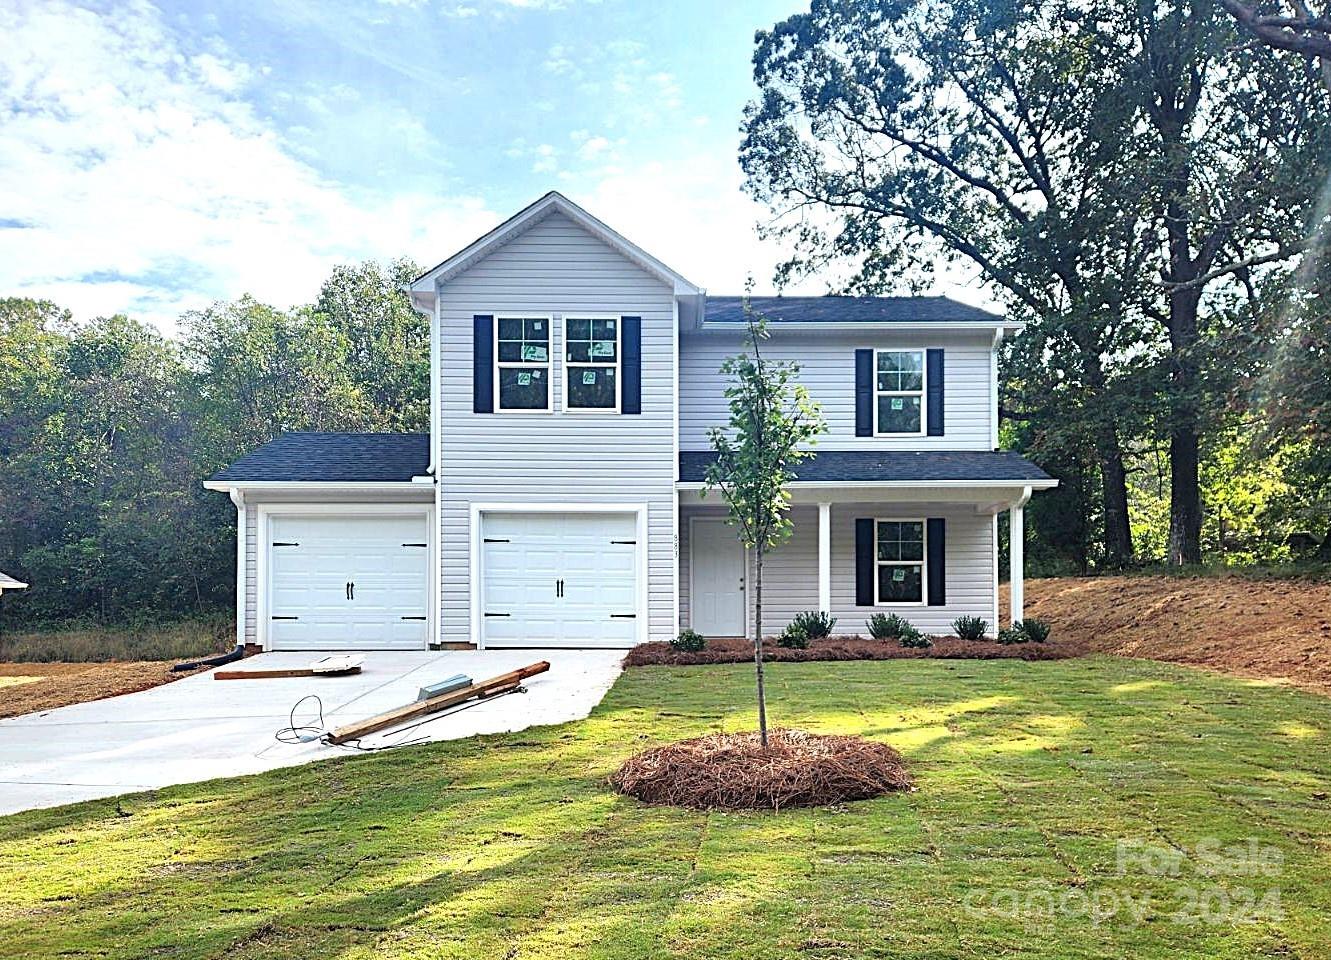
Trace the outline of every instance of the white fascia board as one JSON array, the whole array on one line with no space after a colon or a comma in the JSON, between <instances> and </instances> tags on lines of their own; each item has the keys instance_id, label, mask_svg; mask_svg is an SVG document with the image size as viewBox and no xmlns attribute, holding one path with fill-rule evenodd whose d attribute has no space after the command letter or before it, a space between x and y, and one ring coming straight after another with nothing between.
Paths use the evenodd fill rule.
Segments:
<instances>
[{"instance_id":1,"label":"white fascia board","mask_svg":"<svg viewBox=\"0 0 1331 960\"><path fill-rule=\"evenodd\" d=\"M341 492L408 491L425 489L433 486L433 478L425 478L424 483L415 480L399 481L203 481L203 488L210 490L224 492L235 490L243 492L268 490L302 492Z\"/></svg>"},{"instance_id":2,"label":"white fascia board","mask_svg":"<svg viewBox=\"0 0 1331 960\"><path fill-rule=\"evenodd\" d=\"M1059 485L1059 481L1055 479L1043 480L951 480L917 481L884 480L852 481L792 481L786 485L792 489L879 489L928 490L940 488L997 488L1037 490L1053 489ZM680 482L675 485L680 490L703 490L706 485L701 482Z\"/></svg>"},{"instance_id":3,"label":"white fascia board","mask_svg":"<svg viewBox=\"0 0 1331 960\"><path fill-rule=\"evenodd\" d=\"M796 330L802 332L821 330L840 332L900 332L923 333L939 331L964 332L991 332L997 329L1017 333L1024 329L1025 323L1003 320L999 321L937 321L933 322L887 321L845 322L785 321L770 323L767 330L772 333L783 330ZM703 331L730 332L743 333L747 328L743 323L703 321L698 328Z\"/></svg>"},{"instance_id":4,"label":"white fascia board","mask_svg":"<svg viewBox=\"0 0 1331 960\"><path fill-rule=\"evenodd\" d=\"M647 271L670 285L676 297L701 294L701 289L558 192L551 191L489 232L417 278L409 285L413 293L433 294L437 283L444 283L482 258L495 248L513 239L541 220L552 211L558 211Z\"/></svg>"}]
</instances>

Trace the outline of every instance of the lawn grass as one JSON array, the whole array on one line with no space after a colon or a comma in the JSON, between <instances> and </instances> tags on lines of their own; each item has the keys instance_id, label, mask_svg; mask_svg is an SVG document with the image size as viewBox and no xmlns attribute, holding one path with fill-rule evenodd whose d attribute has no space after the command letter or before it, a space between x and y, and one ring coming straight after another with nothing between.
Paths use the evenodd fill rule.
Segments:
<instances>
[{"instance_id":1,"label":"lawn grass","mask_svg":"<svg viewBox=\"0 0 1331 960\"><path fill-rule=\"evenodd\" d=\"M1331 700L1254 681L1235 680L1151 661L1094 658L1063 661L780 663L769 667L770 710L777 723L824 732L857 732L890 742L910 759L919 791L836 808L764 814L707 814L646 807L609 793L603 782L618 760L649 743L753 724L748 666L631 669L586 722L323 763L0 819L0 952L11 956L380 958L771 957L1313 958L1331 956L1331 781ZM1190 851L1211 838L1232 845L1252 839L1282 857L1274 875L1206 877L1194 856L1173 877L1116 868L1119 840ZM1221 907L1247 901L1245 889L1266 906L1257 920L1236 922ZM1213 922L1178 923L1193 889ZM1122 911L1095 921L1077 912L1087 901ZM1128 916L1124 895L1150 902L1141 921Z\"/></svg>"}]
</instances>

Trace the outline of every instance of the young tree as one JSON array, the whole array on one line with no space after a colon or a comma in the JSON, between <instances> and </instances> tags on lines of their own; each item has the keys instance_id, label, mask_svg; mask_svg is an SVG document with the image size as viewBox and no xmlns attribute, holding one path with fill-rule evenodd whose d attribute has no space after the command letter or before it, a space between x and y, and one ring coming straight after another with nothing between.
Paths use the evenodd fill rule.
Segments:
<instances>
[{"instance_id":1,"label":"young tree","mask_svg":"<svg viewBox=\"0 0 1331 960\"><path fill-rule=\"evenodd\" d=\"M820 408L797 381L799 366L793 362L767 360L762 356L761 343L768 337L765 320L754 313L746 301L748 351L726 359L719 371L731 381L725 392L730 407L729 429L713 428L708 436L717 457L707 471L705 492L719 488L729 508L730 518L744 544L755 551L755 623L753 640L761 746L767 746L762 627L763 566L766 552L788 539L792 531L787 487L796 465L809 454L808 448L826 428Z\"/></svg>"}]
</instances>

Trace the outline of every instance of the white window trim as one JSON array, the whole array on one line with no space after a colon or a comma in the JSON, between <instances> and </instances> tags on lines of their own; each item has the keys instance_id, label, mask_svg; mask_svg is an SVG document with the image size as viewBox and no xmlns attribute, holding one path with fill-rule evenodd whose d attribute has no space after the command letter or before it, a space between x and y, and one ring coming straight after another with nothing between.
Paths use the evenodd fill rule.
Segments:
<instances>
[{"instance_id":1,"label":"white window trim","mask_svg":"<svg viewBox=\"0 0 1331 960\"><path fill-rule=\"evenodd\" d=\"M926 519L914 517L876 517L874 521L873 538L874 562L874 607L922 607L927 605L928 599L928 525ZM878 557L878 525L885 522L920 524L922 536L922 561L880 561ZM920 569L921 600L917 601L883 601L879 594L880 584L878 573L881 566L918 565Z\"/></svg>"},{"instance_id":2,"label":"white window trim","mask_svg":"<svg viewBox=\"0 0 1331 960\"><path fill-rule=\"evenodd\" d=\"M555 344L554 331L554 318L553 314L527 313L514 313L500 314L496 312L494 316L493 345L493 409L496 414L548 414L553 412L555 388L553 382ZM501 362L499 358L499 336L500 322L505 319L513 320L540 319L546 320L548 335L547 360L544 365L547 377L547 402L545 408L503 408L501 404L500 377L500 369L527 368L542 366L533 362Z\"/></svg>"},{"instance_id":3,"label":"white window trim","mask_svg":"<svg viewBox=\"0 0 1331 960\"><path fill-rule=\"evenodd\" d=\"M618 315L579 313L561 315L562 409L565 413L581 415L592 414L617 415L621 413L622 403L622 348L623 318ZM567 327L569 319L588 320L615 320L616 338L615 364L570 362L568 358L568 332ZM614 407L574 407L570 405L569 396L572 369L585 368L613 369L615 373L616 396Z\"/></svg>"},{"instance_id":4,"label":"white window trim","mask_svg":"<svg viewBox=\"0 0 1331 960\"><path fill-rule=\"evenodd\" d=\"M928 399L927 348L873 348L872 382L873 388L873 404L872 413L875 438L899 438L922 437L927 435ZM919 391L883 391L878 388L878 356L883 353L914 353L920 355L921 387ZM914 432L884 432L880 430L878 403L879 397L913 397L918 395L920 399L920 429Z\"/></svg>"}]
</instances>

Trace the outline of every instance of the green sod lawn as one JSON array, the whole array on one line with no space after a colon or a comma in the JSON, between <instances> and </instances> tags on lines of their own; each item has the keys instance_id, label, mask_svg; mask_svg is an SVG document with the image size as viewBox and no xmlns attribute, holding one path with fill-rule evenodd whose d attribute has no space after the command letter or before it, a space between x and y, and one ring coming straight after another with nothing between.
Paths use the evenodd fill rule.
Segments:
<instances>
[{"instance_id":1,"label":"green sod lawn","mask_svg":"<svg viewBox=\"0 0 1331 960\"><path fill-rule=\"evenodd\" d=\"M639 668L625 674L589 720L563 726L363 756L0 819L0 955L18 957L564 958L569 957L929 957L1325 958L1331 952L1331 699L1151 662L1097 658L1054 662L924 661L776 664L770 670L770 712L779 724L884 739L904 751L918 780L918 791L832 809L712 815L643 806L608 792L603 781L619 759L650 743L753 724L750 667Z\"/></svg>"}]
</instances>

